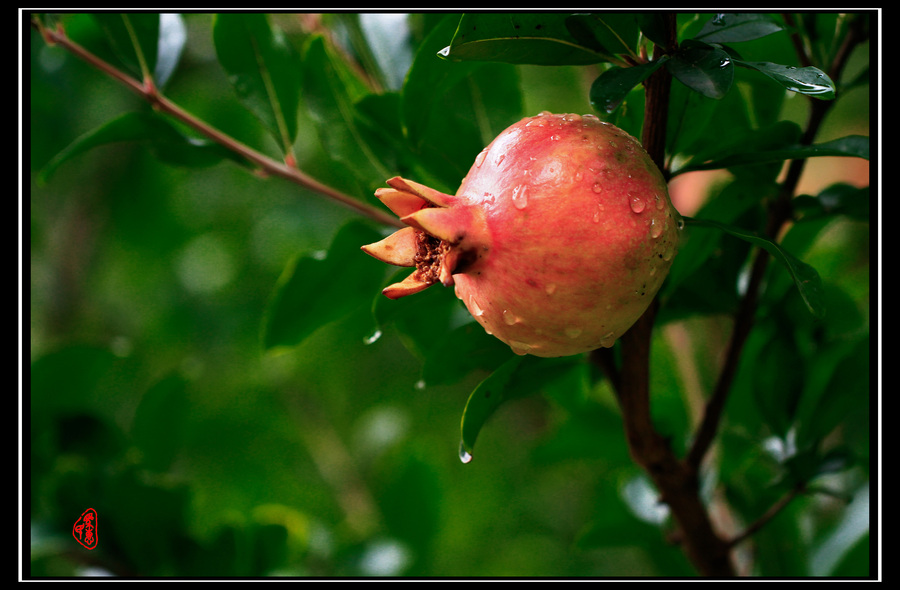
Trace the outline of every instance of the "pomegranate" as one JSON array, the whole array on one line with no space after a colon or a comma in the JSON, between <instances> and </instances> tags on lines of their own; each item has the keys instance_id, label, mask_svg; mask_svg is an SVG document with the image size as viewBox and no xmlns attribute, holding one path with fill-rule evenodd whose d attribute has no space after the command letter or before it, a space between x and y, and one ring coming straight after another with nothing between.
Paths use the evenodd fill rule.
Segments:
<instances>
[{"instance_id":1,"label":"pomegranate","mask_svg":"<svg viewBox=\"0 0 900 590\"><path fill-rule=\"evenodd\" d=\"M570 355L612 345L645 311L668 273L676 249L681 218L671 204L663 176L635 138L592 115L542 113L509 126L479 154L455 195L449 195L398 176L387 181L390 188L377 189L376 196L408 226L376 243L362 247L365 252L387 263L416 268L404 281L386 287L383 294L394 299L419 292L437 282L455 287L455 293L486 331L508 344L515 353L549 357Z\"/></svg>"}]
</instances>

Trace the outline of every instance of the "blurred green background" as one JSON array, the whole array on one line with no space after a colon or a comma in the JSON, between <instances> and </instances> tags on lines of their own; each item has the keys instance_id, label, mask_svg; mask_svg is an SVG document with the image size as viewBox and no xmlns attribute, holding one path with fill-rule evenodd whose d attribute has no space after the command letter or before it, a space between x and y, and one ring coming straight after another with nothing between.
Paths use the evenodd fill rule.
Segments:
<instances>
[{"instance_id":1,"label":"blurred green background","mask_svg":"<svg viewBox=\"0 0 900 590\"><path fill-rule=\"evenodd\" d=\"M28 206L30 370L29 508L31 575L218 576L667 576L692 575L690 566L660 528L666 516L641 473L629 460L615 401L586 364L573 371L562 390L506 404L480 435L475 460L463 465L457 455L461 411L470 392L486 374L476 372L439 385L421 382L422 365L392 330L372 339L373 323L367 307L321 329L294 350L264 353L259 337L264 311L282 270L295 256L327 250L339 227L359 216L282 180L259 178L234 165L188 170L164 165L140 143L99 147L64 164L45 186L33 182L37 171L75 138L125 112L146 108L131 92L30 31L29 143L32 179ZM849 504L818 496L796 501L759 542L803 537L805 563L770 560L765 575L803 575L810 571L857 574L867 566L867 530L853 510L868 509L865 485ZM237 101L211 46L211 15L186 14L187 46L165 94L196 116L250 145L271 148L258 123ZM728 322L716 317L685 320L662 334L654 351L654 392L663 427L676 431L692 419L685 393L708 387ZM596 72L585 68L520 66L525 112L591 112L587 91ZM868 227L849 222L834 228L830 247L856 253L842 262L828 257L858 302L868 302ZM835 133L868 133L868 93L842 106ZM99 547L89 553L72 541L71 525L88 506L97 510ZM303 168L328 179L327 157L314 134L302 132L297 151ZM764 458L756 466L734 461L733 468L764 487L768 469ZM69 21L69 34L102 43L87 18ZM588 394L596 402L576 411L554 399ZM855 182L869 169L827 167L827 172ZM684 191L683 207L695 207L702 185ZM278 19L289 33L301 27L289 14ZM816 526L804 531L801 521L813 510ZM686 374L683 367L700 367L700 374Z\"/></svg>"}]
</instances>

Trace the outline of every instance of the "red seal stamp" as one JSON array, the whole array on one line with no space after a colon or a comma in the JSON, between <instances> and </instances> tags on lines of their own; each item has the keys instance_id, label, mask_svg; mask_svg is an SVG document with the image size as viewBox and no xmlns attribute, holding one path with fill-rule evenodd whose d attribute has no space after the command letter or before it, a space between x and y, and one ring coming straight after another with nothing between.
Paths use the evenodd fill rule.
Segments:
<instances>
[{"instance_id":1,"label":"red seal stamp","mask_svg":"<svg viewBox=\"0 0 900 590\"><path fill-rule=\"evenodd\" d=\"M97 545L98 541L97 528L97 513L93 508L86 509L73 525L72 533L74 537L81 545L90 550L94 549Z\"/></svg>"}]
</instances>

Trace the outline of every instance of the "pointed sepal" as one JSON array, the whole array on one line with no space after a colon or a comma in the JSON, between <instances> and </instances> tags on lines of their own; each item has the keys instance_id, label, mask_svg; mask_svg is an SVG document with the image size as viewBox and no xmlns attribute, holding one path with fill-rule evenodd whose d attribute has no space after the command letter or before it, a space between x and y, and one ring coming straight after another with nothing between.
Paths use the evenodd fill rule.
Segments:
<instances>
[{"instance_id":1,"label":"pointed sepal","mask_svg":"<svg viewBox=\"0 0 900 590\"><path fill-rule=\"evenodd\" d=\"M417 243L416 230L412 227L406 227L395 232L382 240L375 243L362 246L363 251L383 262L404 267L410 267L415 266L415 257L417 249Z\"/></svg>"},{"instance_id":2,"label":"pointed sepal","mask_svg":"<svg viewBox=\"0 0 900 590\"><path fill-rule=\"evenodd\" d=\"M391 299L397 299L420 292L432 285L434 282L425 281L421 279L421 272L415 271L405 279L399 283L395 283L383 289L382 293L387 297Z\"/></svg>"}]
</instances>

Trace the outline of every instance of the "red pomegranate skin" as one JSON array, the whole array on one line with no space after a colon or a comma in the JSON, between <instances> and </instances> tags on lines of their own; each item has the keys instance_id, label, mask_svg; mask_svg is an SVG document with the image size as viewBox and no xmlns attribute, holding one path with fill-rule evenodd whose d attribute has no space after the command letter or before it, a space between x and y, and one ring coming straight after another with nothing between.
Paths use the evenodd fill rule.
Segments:
<instances>
[{"instance_id":1,"label":"red pomegranate skin","mask_svg":"<svg viewBox=\"0 0 900 590\"><path fill-rule=\"evenodd\" d=\"M388 188L375 193L411 227L363 250L389 263L417 267L407 280L384 289L388 297L408 296L438 281L450 286L485 330L509 345L515 353L547 357L565 356L611 346L642 315L663 283L676 252L681 218L670 202L664 178L638 141L622 130L591 115L542 113L522 120L503 131L478 156L454 197L403 179L390 179ZM421 241L431 235L430 255L423 255Z\"/></svg>"}]
</instances>

